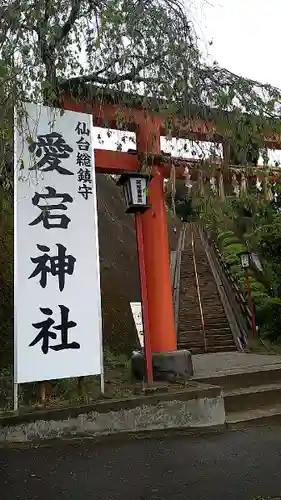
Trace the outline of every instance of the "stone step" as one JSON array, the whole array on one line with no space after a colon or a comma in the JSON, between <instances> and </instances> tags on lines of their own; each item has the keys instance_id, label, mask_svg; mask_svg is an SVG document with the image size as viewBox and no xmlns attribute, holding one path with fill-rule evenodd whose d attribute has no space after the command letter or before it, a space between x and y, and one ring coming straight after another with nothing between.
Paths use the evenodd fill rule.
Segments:
<instances>
[{"instance_id":1,"label":"stone step","mask_svg":"<svg viewBox=\"0 0 281 500\"><path fill-rule=\"evenodd\" d=\"M221 327L215 328L211 325L210 326L206 325L204 330L206 335L211 336L221 335L222 336L226 335L231 334L231 330L229 326L225 327Z\"/></svg>"},{"instance_id":2,"label":"stone step","mask_svg":"<svg viewBox=\"0 0 281 500\"><path fill-rule=\"evenodd\" d=\"M233 338L232 333L230 327L225 325L224 327L214 328L210 325L211 326L205 325L204 332L202 327L201 322L195 323L191 325L186 323L182 321L179 327L179 334L183 336L188 336L197 337L204 336L204 334L210 338L213 337L227 338L228 337Z\"/></svg>"},{"instance_id":3,"label":"stone step","mask_svg":"<svg viewBox=\"0 0 281 500\"><path fill-rule=\"evenodd\" d=\"M179 329L179 332L182 338L202 338L206 337L206 338L215 340L224 339L226 340L233 339L233 337L232 333L230 329L224 330L211 330L205 329L203 333L202 328L198 327L197 329L193 329L193 330L185 328Z\"/></svg>"},{"instance_id":4,"label":"stone step","mask_svg":"<svg viewBox=\"0 0 281 500\"><path fill-rule=\"evenodd\" d=\"M235 370L233 370L230 372L221 373L217 375L208 377L205 376L201 377L195 377L195 379L201 382L222 387L224 390L237 389L245 387L259 386L267 384L277 383L281 383L281 364L273 365L256 368L248 369L242 373ZM252 356L246 354L244 356Z\"/></svg>"},{"instance_id":5,"label":"stone step","mask_svg":"<svg viewBox=\"0 0 281 500\"><path fill-rule=\"evenodd\" d=\"M273 406L265 406L261 408L236 412L231 412L226 415L226 423L229 428L244 428L248 426L255 426L260 425L277 423L281 423L281 404Z\"/></svg>"},{"instance_id":6,"label":"stone step","mask_svg":"<svg viewBox=\"0 0 281 500\"><path fill-rule=\"evenodd\" d=\"M281 382L257 386L250 386L250 387L225 390L224 391L225 410L228 412L243 411L260 408L271 405L274 406L281 403Z\"/></svg>"},{"instance_id":7,"label":"stone step","mask_svg":"<svg viewBox=\"0 0 281 500\"><path fill-rule=\"evenodd\" d=\"M222 337L224 337L224 335L230 335L231 331L229 327L225 328L221 328L217 329L211 328L205 328L205 335L209 337L220 335ZM194 335L198 334L198 336L202 335L203 337L203 332L202 328L194 329L193 330L185 328L183 329L184 328L180 329L181 335L184 335L184 331L188 336L188 334L192 334Z\"/></svg>"},{"instance_id":8,"label":"stone step","mask_svg":"<svg viewBox=\"0 0 281 500\"><path fill-rule=\"evenodd\" d=\"M197 302L186 299L183 299L179 302L182 309L181 314L183 311L186 315L187 320L192 319L201 318L198 300ZM227 321L227 318L224 310L217 310L216 305L207 309L202 306L203 312L203 317L214 323L222 320Z\"/></svg>"},{"instance_id":9,"label":"stone step","mask_svg":"<svg viewBox=\"0 0 281 500\"><path fill-rule=\"evenodd\" d=\"M205 331L214 332L214 334L217 334L222 333L222 334L227 331L231 331L229 324L227 322L223 322L216 324L211 323L206 320L204 321ZM179 316L179 319L181 319L181 323L180 327L182 331L184 331L201 330L202 328L201 318L193 321L189 320L185 320L184 317Z\"/></svg>"},{"instance_id":10,"label":"stone step","mask_svg":"<svg viewBox=\"0 0 281 500\"><path fill-rule=\"evenodd\" d=\"M212 323L205 320L205 331L212 332L214 332L214 334L223 334L226 332L230 332L231 330L228 322L222 322L215 324Z\"/></svg>"},{"instance_id":11,"label":"stone step","mask_svg":"<svg viewBox=\"0 0 281 500\"><path fill-rule=\"evenodd\" d=\"M230 352L236 350L235 346L231 345L223 345L225 344L218 345L214 345L206 343L206 348L207 352ZM196 350L200 349L201 352L205 352L205 347L204 343L188 343L190 342L184 343L184 342L180 344L184 344L186 346L185 348L193 353L195 349Z\"/></svg>"},{"instance_id":12,"label":"stone step","mask_svg":"<svg viewBox=\"0 0 281 500\"><path fill-rule=\"evenodd\" d=\"M219 343L223 341L227 342L231 341L234 342L233 336L231 332L227 334L221 335L209 335L205 331L205 336L203 332L198 330L199 331L181 331L179 332L180 338L181 340L190 341L195 341L200 339L204 339L204 337L210 342Z\"/></svg>"},{"instance_id":13,"label":"stone step","mask_svg":"<svg viewBox=\"0 0 281 500\"><path fill-rule=\"evenodd\" d=\"M226 352L235 351L236 347L220 297L214 277L203 245L201 239L198 226L188 226L185 241L186 246L182 254L181 267L180 293L179 312L178 320L179 328L179 347L190 349L193 354L205 352L205 348L204 335L202 329L202 320L199 307L198 298L198 292L196 283L193 256L193 250L191 244L191 236L193 231L195 246L196 265L199 283L205 329L206 344L208 352Z\"/></svg>"},{"instance_id":14,"label":"stone step","mask_svg":"<svg viewBox=\"0 0 281 500\"><path fill-rule=\"evenodd\" d=\"M221 345L223 346L207 346L207 352L210 353L230 352L238 351L236 345L229 346L225 346Z\"/></svg>"},{"instance_id":15,"label":"stone step","mask_svg":"<svg viewBox=\"0 0 281 500\"><path fill-rule=\"evenodd\" d=\"M236 351L237 349L235 345L229 346L213 346L207 345L207 352L210 353L231 352ZM196 346L197 347L192 348L188 347L191 345L187 342L180 342L182 341L178 342L178 347L179 349L183 349L190 350L192 354L198 354L203 353L205 352L205 348Z\"/></svg>"},{"instance_id":16,"label":"stone step","mask_svg":"<svg viewBox=\"0 0 281 500\"><path fill-rule=\"evenodd\" d=\"M190 348L188 344L184 343L178 343L178 349L184 349L190 351L192 355L200 354L204 354L205 352L205 348L203 347L196 347Z\"/></svg>"},{"instance_id":17,"label":"stone step","mask_svg":"<svg viewBox=\"0 0 281 500\"><path fill-rule=\"evenodd\" d=\"M215 296L213 293L211 297L207 297L201 294L201 302L203 306L203 310L206 310L204 311L210 310L212 313L215 309L213 308L215 308L218 310L215 312L220 313L224 313L224 309L223 308L219 297L215 297Z\"/></svg>"},{"instance_id":18,"label":"stone step","mask_svg":"<svg viewBox=\"0 0 281 500\"><path fill-rule=\"evenodd\" d=\"M187 319L184 318L184 316L178 316L181 321L181 322L180 326L182 330L187 330L185 331L193 330L197 330L195 329L201 330L202 328L202 322L201 318ZM224 321L219 322L215 323L211 322L204 318L204 324L205 330L212 331L215 333L225 332L226 330L230 331L230 327L228 322Z\"/></svg>"},{"instance_id":19,"label":"stone step","mask_svg":"<svg viewBox=\"0 0 281 500\"><path fill-rule=\"evenodd\" d=\"M226 345L234 345L234 341L233 338L229 338L225 339L224 337L218 338L216 339L210 338L206 336L206 343L209 345L218 345L218 346L223 344ZM203 335L199 336L188 336L184 335L186 336L181 336L180 341L181 342L196 344L194 343L200 343L204 344L204 339Z\"/></svg>"},{"instance_id":20,"label":"stone step","mask_svg":"<svg viewBox=\"0 0 281 500\"><path fill-rule=\"evenodd\" d=\"M214 303L220 304L221 306L221 301L220 297L216 292L215 290L205 290L204 292L204 285L200 286L200 294L202 299L205 299L207 305L211 300ZM210 279L212 279L211 276Z\"/></svg>"},{"instance_id":21,"label":"stone step","mask_svg":"<svg viewBox=\"0 0 281 500\"><path fill-rule=\"evenodd\" d=\"M235 342L232 338L226 339L222 337L222 338L218 339L214 339L206 337L205 342L204 340L203 336L199 337L199 336L194 337L190 336L182 336L177 340L181 343L183 343L191 345L205 345L205 343L209 346L235 346Z\"/></svg>"}]
</instances>

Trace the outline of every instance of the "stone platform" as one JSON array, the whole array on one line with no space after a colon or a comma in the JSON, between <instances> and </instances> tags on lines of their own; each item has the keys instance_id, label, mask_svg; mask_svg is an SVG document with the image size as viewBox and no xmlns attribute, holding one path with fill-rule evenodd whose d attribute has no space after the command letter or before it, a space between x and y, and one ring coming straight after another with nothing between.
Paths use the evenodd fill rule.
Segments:
<instances>
[{"instance_id":1,"label":"stone platform","mask_svg":"<svg viewBox=\"0 0 281 500\"><path fill-rule=\"evenodd\" d=\"M267 368L274 368L281 367L281 356L268 354L252 354L236 352L226 352L222 353L213 353L194 355L192 356L194 372L194 378L204 378L217 376L221 376L229 374L242 373Z\"/></svg>"},{"instance_id":2,"label":"stone platform","mask_svg":"<svg viewBox=\"0 0 281 500\"><path fill-rule=\"evenodd\" d=\"M234 427L274 423L281 424L281 356L265 354L253 354L228 352L228 353L205 354L193 356L194 378L197 382L205 383L221 387L224 400L227 426Z\"/></svg>"}]
</instances>

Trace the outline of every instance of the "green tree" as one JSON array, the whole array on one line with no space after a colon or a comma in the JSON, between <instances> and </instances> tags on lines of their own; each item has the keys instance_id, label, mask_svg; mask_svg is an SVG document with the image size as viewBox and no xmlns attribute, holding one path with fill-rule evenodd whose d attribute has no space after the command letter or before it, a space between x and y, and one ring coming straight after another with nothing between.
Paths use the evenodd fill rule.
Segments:
<instances>
[{"instance_id":1,"label":"green tree","mask_svg":"<svg viewBox=\"0 0 281 500\"><path fill-rule=\"evenodd\" d=\"M0 270L0 369L9 366L11 362L13 353L13 259L12 255L13 241L13 231L12 212L10 203L5 198L4 192L0 185Z\"/></svg>"}]
</instances>

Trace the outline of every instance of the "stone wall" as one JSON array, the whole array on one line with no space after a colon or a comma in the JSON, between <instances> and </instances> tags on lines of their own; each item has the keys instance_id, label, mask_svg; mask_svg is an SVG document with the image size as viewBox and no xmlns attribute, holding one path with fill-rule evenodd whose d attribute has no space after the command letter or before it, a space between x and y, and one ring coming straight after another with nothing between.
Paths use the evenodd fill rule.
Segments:
<instances>
[{"instance_id":1,"label":"stone wall","mask_svg":"<svg viewBox=\"0 0 281 500\"><path fill-rule=\"evenodd\" d=\"M93 411L79 414L75 417L63 418L58 411L56 415L56 420L42 417L26 423L16 424L16 417L13 423L0 427L0 441L29 441L41 439L50 439L63 437L84 436L94 436L124 432L133 432L168 429L201 428L225 425L225 417L224 402L221 389L212 387L209 391L205 388L201 398L198 389L192 395L192 391L182 391L175 394L165 394L156 396L137 397L132 400L125 400L122 408L121 400L114 402L96 404Z\"/></svg>"}]
</instances>

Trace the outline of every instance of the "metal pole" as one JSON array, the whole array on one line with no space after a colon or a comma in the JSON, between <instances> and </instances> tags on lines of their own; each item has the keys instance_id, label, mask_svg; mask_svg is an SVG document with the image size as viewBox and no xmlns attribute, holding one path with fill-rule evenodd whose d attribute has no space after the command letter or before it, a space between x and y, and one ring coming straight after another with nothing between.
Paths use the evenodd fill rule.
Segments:
<instances>
[{"instance_id":1,"label":"metal pole","mask_svg":"<svg viewBox=\"0 0 281 500\"><path fill-rule=\"evenodd\" d=\"M143 319L144 341L145 358L147 375L147 383L150 387L153 383L153 378L152 357L149 325L148 306L147 288L146 277L144 254L144 249L142 227L141 214L136 213L135 218L136 226L137 246L138 254L139 270L141 290L142 314Z\"/></svg>"},{"instance_id":2,"label":"metal pole","mask_svg":"<svg viewBox=\"0 0 281 500\"><path fill-rule=\"evenodd\" d=\"M255 316L254 303L252 297L252 290L250 278L248 268L245 268L245 279L247 288L249 303L251 311L252 332L253 338L257 337L256 336L256 325Z\"/></svg>"}]
</instances>

